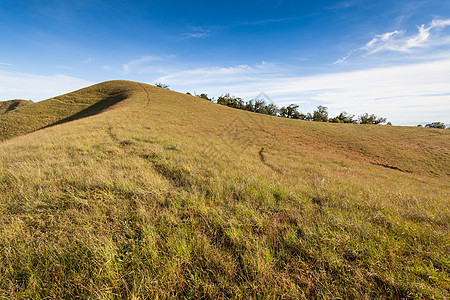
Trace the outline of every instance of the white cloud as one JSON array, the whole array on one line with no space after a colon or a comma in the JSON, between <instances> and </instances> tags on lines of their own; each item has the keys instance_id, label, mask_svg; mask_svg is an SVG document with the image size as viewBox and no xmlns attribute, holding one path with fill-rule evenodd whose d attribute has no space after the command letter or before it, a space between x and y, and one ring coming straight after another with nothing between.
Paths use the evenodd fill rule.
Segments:
<instances>
[{"instance_id":1,"label":"white cloud","mask_svg":"<svg viewBox=\"0 0 450 300\"><path fill-rule=\"evenodd\" d=\"M335 61L334 64L342 64L346 62L354 52L362 51L368 55L372 55L377 53L386 51L404 53L412 53L416 50L421 49L432 49L436 47L450 44L450 36L446 35L441 36L440 31L447 26L450 26L450 19L435 19L427 26L425 25L417 26L418 32L412 35L406 35L406 31L402 30L397 30L377 35L371 40L359 49L351 50L348 55Z\"/></svg>"},{"instance_id":2,"label":"white cloud","mask_svg":"<svg viewBox=\"0 0 450 300\"><path fill-rule=\"evenodd\" d=\"M181 77L185 85L202 83L202 84L218 82L224 83L225 82L234 82L237 75L242 81L242 78L256 72L253 68L247 65L240 65L233 67L217 67L199 68L188 70L181 71L158 78L157 81L164 82L178 81Z\"/></svg>"},{"instance_id":3,"label":"white cloud","mask_svg":"<svg viewBox=\"0 0 450 300\"><path fill-rule=\"evenodd\" d=\"M298 18L291 18L269 19L263 19L256 21L248 21L240 22L236 24L232 25L232 27L248 26L261 25L266 25L276 23L284 23L286 22L298 20Z\"/></svg>"},{"instance_id":4,"label":"white cloud","mask_svg":"<svg viewBox=\"0 0 450 300\"><path fill-rule=\"evenodd\" d=\"M442 28L448 26L450 26L450 19L443 20L441 19L436 19L431 22L431 27Z\"/></svg>"},{"instance_id":5,"label":"white cloud","mask_svg":"<svg viewBox=\"0 0 450 300\"><path fill-rule=\"evenodd\" d=\"M346 9L354 6L357 4L356 1L340 1L330 6L324 8L326 9L333 10L337 10Z\"/></svg>"},{"instance_id":6,"label":"white cloud","mask_svg":"<svg viewBox=\"0 0 450 300\"><path fill-rule=\"evenodd\" d=\"M346 63L346 62L355 51L356 50L353 50L351 51L344 57L335 61L335 62L332 63L334 64L342 64Z\"/></svg>"},{"instance_id":7,"label":"white cloud","mask_svg":"<svg viewBox=\"0 0 450 300\"><path fill-rule=\"evenodd\" d=\"M367 50L369 55L386 50L391 51L404 52L408 52L416 48L422 48L430 46L430 31L433 27L426 27L423 25L418 28L418 32L416 35L405 37L404 35L405 31L399 31L389 32L375 37L363 47L360 49Z\"/></svg>"},{"instance_id":8,"label":"white cloud","mask_svg":"<svg viewBox=\"0 0 450 300\"><path fill-rule=\"evenodd\" d=\"M63 75L56 75L50 76L21 73L9 72L0 70L0 100L19 99L24 99L38 101L73 91L92 84L91 82L81 79Z\"/></svg>"},{"instance_id":9,"label":"white cloud","mask_svg":"<svg viewBox=\"0 0 450 300\"><path fill-rule=\"evenodd\" d=\"M208 28L198 27L192 27L188 33L184 34L181 38L182 40L189 39L202 39L218 33L224 30L232 28L237 28L247 26L266 26L275 23L281 23L293 21L299 19L295 17L295 18L266 19L262 19L254 21L243 21L229 24L225 25L215 25ZM281 5L282 1L275 5Z\"/></svg>"},{"instance_id":10,"label":"white cloud","mask_svg":"<svg viewBox=\"0 0 450 300\"><path fill-rule=\"evenodd\" d=\"M203 83L201 84L216 83L222 84L225 82L241 82L245 79L251 80L253 75L256 76L261 76L265 74L270 74L273 78L277 72L282 70L272 63L262 62L254 66L242 65L227 67L210 67L191 69L180 71L167 75L159 77L158 81L164 82L169 81L177 81L181 78L186 85L192 84Z\"/></svg>"},{"instance_id":11,"label":"white cloud","mask_svg":"<svg viewBox=\"0 0 450 300\"><path fill-rule=\"evenodd\" d=\"M148 55L142 57L138 59L132 60L122 65L123 71L127 74L137 70L138 69L142 66L156 61L160 61L164 59L163 58L158 56L154 56Z\"/></svg>"},{"instance_id":12,"label":"white cloud","mask_svg":"<svg viewBox=\"0 0 450 300\"><path fill-rule=\"evenodd\" d=\"M189 32L184 35L181 39L193 39L191 38L198 39L202 39L211 35L212 31L210 29L206 29L201 27L192 27L191 30L193 32Z\"/></svg>"},{"instance_id":13,"label":"white cloud","mask_svg":"<svg viewBox=\"0 0 450 300\"><path fill-rule=\"evenodd\" d=\"M152 72L156 73L161 72L161 68L157 67L163 63L165 64L167 61L176 58L176 55L158 56L151 55L147 55L141 57L137 59L132 60L122 65L122 72L126 74L139 74ZM110 67L103 67L105 70Z\"/></svg>"},{"instance_id":14,"label":"white cloud","mask_svg":"<svg viewBox=\"0 0 450 300\"><path fill-rule=\"evenodd\" d=\"M197 33L187 33L185 38L204 38L210 35L208 34L210 33L204 32L201 32Z\"/></svg>"},{"instance_id":15,"label":"white cloud","mask_svg":"<svg viewBox=\"0 0 450 300\"><path fill-rule=\"evenodd\" d=\"M310 111L320 104L328 106L331 114L336 114L343 110L355 114L360 114L366 112L382 115L395 124L412 124L420 122L439 121L450 123L450 79L450 58L438 61L355 71L307 76L302 77L296 76L283 75L276 66L263 64L253 67L247 65L224 68L211 68L188 70L161 77L157 80L165 83L178 90L204 92L216 97L227 92L244 98L248 100L263 91L281 106L291 103L303 103L300 108L304 111Z\"/></svg>"}]
</instances>

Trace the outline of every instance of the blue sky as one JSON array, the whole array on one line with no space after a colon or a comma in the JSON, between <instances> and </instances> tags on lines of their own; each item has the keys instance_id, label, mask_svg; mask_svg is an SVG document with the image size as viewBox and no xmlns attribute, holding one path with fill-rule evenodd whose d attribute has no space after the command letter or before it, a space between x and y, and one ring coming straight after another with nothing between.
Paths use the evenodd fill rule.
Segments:
<instances>
[{"instance_id":1,"label":"blue sky","mask_svg":"<svg viewBox=\"0 0 450 300\"><path fill-rule=\"evenodd\" d=\"M422 122L442 121L450 124L450 1L425 0L421 1L366 1L358 0L336 1L214 1L158 0L142 1L92 0L67 1L1 0L0 8L0 100L22 98L37 101L106 80L123 79L149 83L162 82L179 92L203 92L215 97L228 92L248 100L263 91L279 105L297 103L303 112L311 111L319 104L327 106L332 115L345 111L354 114L369 112L386 117L395 124L412 125Z\"/></svg>"}]
</instances>

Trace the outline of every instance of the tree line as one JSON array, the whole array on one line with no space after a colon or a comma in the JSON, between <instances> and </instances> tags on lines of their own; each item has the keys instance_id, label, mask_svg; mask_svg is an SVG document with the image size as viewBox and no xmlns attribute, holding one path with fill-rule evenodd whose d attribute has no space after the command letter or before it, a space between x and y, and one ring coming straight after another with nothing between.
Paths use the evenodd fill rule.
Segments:
<instances>
[{"instance_id":1,"label":"tree line","mask_svg":"<svg viewBox=\"0 0 450 300\"><path fill-rule=\"evenodd\" d=\"M329 117L326 106L320 105L317 108L313 113L302 113L298 111L299 106L295 104L291 104L287 106L279 107L272 103L268 103L261 99L254 99L249 101L245 101L241 98L232 96L228 93L221 96L216 100L210 97L205 93L198 94L194 92L194 96L222 105L238 109L264 114L286 118L320 122L342 123L361 124L382 124L387 122L386 118L377 116L373 114L365 113L356 117L345 112L345 111L334 117ZM420 124L416 126L421 127L444 129L450 129L450 127L441 122L432 122L424 126ZM156 83L155 85L165 89L169 89L168 85L161 83ZM386 125L392 125L389 121ZM187 92L188 96L193 94Z\"/></svg>"},{"instance_id":2,"label":"tree line","mask_svg":"<svg viewBox=\"0 0 450 300\"><path fill-rule=\"evenodd\" d=\"M431 122L433 123L426 124L425 127L429 128L446 129L450 129L450 125L448 126L447 127L444 123L440 122ZM422 127L424 126L420 124L418 125L416 126L418 127Z\"/></svg>"},{"instance_id":3,"label":"tree line","mask_svg":"<svg viewBox=\"0 0 450 300\"><path fill-rule=\"evenodd\" d=\"M386 118L375 116L377 115L365 113L356 118L352 115L342 111L338 116L333 117L329 117L327 107L320 105L317 108L313 113L303 113L298 110L299 106L295 104L279 107L272 103L268 103L261 99L254 99L249 101L245 101L241 98L232 96L228 93L217 98L217 100L211 99L205 94L203 93L199 95L195 94L193 95L206 100L215 102L218 104L238 109L264 114L286 118L320 122L345 123L362 124L379 124L386 123Z\"/></svg>"}]
</instances>

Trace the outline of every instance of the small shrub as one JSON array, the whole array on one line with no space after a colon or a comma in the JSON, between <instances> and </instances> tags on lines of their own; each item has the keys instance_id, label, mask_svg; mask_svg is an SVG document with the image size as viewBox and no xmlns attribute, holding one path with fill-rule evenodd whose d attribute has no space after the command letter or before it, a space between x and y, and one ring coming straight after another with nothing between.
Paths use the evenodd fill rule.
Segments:
<instances>
[{"instance_id":1,"label":"small shrub","mask_svg":"<svg viewBox=\"0 0 450 300\"><path fill-rule=\"evenodd\" d=\"M155 83L155 86L165 89L170 90L169 87L169 85L162 83Z\"/></svg>"}]
</instances>

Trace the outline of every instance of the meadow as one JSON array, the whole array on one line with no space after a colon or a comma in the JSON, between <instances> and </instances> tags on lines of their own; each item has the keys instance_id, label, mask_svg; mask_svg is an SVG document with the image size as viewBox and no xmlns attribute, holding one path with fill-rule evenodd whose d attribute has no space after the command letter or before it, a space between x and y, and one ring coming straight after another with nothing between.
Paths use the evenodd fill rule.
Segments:
<instances>
[{"instance_id":1,"label":"meadow","mask_svg":"<svg viewBox=\"0 0 450 300\"><path fill-rule=\"evenodd\" d=\"M37 103L25 105L0 115L0 298L9 299L77 299L170 299L174 298L235 299L448 299L450 295L450 200L449 196L450 154L450 134L448 130L391 126L308 122L258 114L226 107L195 97L144 84L125 81L111 81Z\"/></svg>"}]
</instances>

